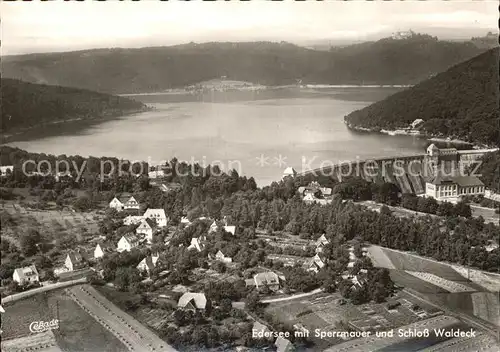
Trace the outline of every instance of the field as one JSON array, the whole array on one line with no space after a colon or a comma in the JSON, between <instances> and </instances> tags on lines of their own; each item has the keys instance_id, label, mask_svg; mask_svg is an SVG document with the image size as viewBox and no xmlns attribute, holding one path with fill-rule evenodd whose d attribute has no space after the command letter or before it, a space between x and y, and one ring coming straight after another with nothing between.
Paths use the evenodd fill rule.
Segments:
<instances>
[{"instance_id":1,"label":"field","mask_svg":"<svg viewBox=\"0 0 500 352\"><path fill-rule=\"evenodd\" d=\"M331 294L323 293L300 299L269 304L266 311L286 323L293 324L300 323L311 332L318 328L324 331L345 331L345 327L339 327L339 322L347 323L356 330L387 330L393 327L409 324L434 315L441 314L435 308L418 301L403 292L400 292L385 303L377 304L367 304L356 306L349 304L340 304L341 295L337 293ZM318 350L344 341L339 338L329 338L321 339L310 334ZM401 303L394 310L387 310L388 303ZM413 302L417 303L421 308L418 312L412 311Z\"/></svg>"},{"instance_id":2,"label":"field","mask_svg":"<svg viewBox=\"0 0 500 352\"><path fill-rule=\"evenodd\" d=\"M31 228L35 228L49 240L57 239L63 233L76 236L77 240L82 240L85 233L93 234L98 232L98 223L103 216L96 212L84 213L75 212L68 210L34 210L25 208L15 202L6 202L2 205L2 209L11 215L16 222L16 227L2 230L4 235L17 242L15 233L25 231Z\"/></svg>"},{"instance_id":3,"label":"field","mask_svg":"<svg viewBox=\"0 0 500 352\"><path fill-rule=\"evenodd\" d=\"M45 332L26 336L24 337L2 341L1 346L1 350L5 352L19 352L33 350L37 350L41 352L62 352L57 343L54 333L50 330Z\"/></svg>"},{"instance_id":4,"label":"field","mask_svg":"<svg viewBox=\"0 0 500 352\"><path fill-rule=\"evenodd\" d=\"M140 299L140 295L118 291L113 288L105 286L96 286L95 289L121 309L126 312L145 325L150 327L156 330L160 330L164 325L169 323L172 319L171 315L171 311L169 311L152 306L154 305L148 306L142 305L134 310L129 309L127 302L133 301L137 301Z\"/></svg>"},{"instance_id":5,"label":"field","mask_svg":"<svg viewBox=\"0 0 500 352\"><path fill-rule=\"evenodd\" d=\"M59 330L54 330L54 334L58 345L62 350L94 352L99 351L106 351L117 352L126 350L125 346L110 333L99 324L88 314L79 308L79 306L66 295L63 290L57 290L33 296L29 298L4 305L6 313L2 314L2 340L6 340L31 335L29 328L30 323L34 321L48 321L59 318Z\"/></svg>"}]
</instances>

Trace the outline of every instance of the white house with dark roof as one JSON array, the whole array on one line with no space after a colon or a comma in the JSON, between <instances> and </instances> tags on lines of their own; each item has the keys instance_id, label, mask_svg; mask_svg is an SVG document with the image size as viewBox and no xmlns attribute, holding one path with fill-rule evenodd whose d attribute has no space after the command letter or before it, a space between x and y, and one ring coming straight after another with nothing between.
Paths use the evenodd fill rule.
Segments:
<instances>
[{"instance_id":1,"label":"white house with dark roof","mask_svg":"<svg viewBox=\"0 0 500 352\"><path fill-rule=\"evenodd\" d=\"M14 270L13 277L13 281L14 281L21 285L31 283L37 283L40 281L38 272L35 266L36 265L29 265L31 266L21 268L17 268Z\"/></svg>"},{"instance_id":2,"label":"white house with dark roof","mask_svg":"<svg viewBox=\"0 0 500 352\"><path fill-rule=\"evenodd\" d=\"M120 239L117 244L117 250L118 252L129 251L139 246L140 244L140 238L136 235L132 233L128 233L130 234L123 235Z\"/></svg>"},{"instance_id":3,"label":"white house with dark roof","mask_svg":"<svg viewBox=\"0 0 500 352\"><path fill-rule=\"evenodd\" d=\"M70 271L78 270L83 268L87 265L84 259L81 254L82 253L76 252L69 252L66 257L64 266Z\"/></svg>"},{"instance_id":4,"label":"white house with dark roof","mask_svg":"<svg viewBox=\"0 0 500 352\"><path fill-rule=\"evenodd\" d=\"M121 194L123 195L116 196L113 198L109 204L109 207L112 208L116 209L117 211L128 210L138 210L140 209L140 205L137 201L132 195L128 194Z\"/></svg>"},{"instance_id":5,"label":"white house with dark roof","mask_svg":"<svg viewBox=\"0 0 500 352\"><path fill-rule=\"evenodd\" d=\"M245 280L247 286L255 286L258 290L266 286L271 290L274 291L278 290L280 287L280 277L274 272L269 271L267 272L262 272L254 275L253 279Z\"/></svg>"},{"instance_id":6,"label":"white house with dark roof","mask_svg":"<svg viewBox=\"0 0 500 352\"><path fill-rule=\"evenodd\" d=\"M186 292L180 298L178 302L178 307L181 308L191 310L204 310L206 307L207 303L207 299L204 293Z\"/></svg>"},{"instance_id":7,"label":"white house with dark roof","mask_svg":"<svg viewBox=\"0 0 500 352\"><path fill-rule=\"evenodd\" d=\"M146 239L148 243L152 243L153 237L153 235L156 230L158 226L157 227L156 221L150 218L145 218L141 223L136 229L136 234L145 236Z\"/></svg>"},{"instance_id":8,"label":"white house with dark roof","mask_svg":"<svg viewBox=\"0 0 500 352\"><path fill-rule=\"evenodd\" d=\"M221 250L220 250L216 253L215 258L217 260L226 263L232 263L232 258L228 257L227 258Z\"/></svg>"},{"instance_id":9,"label":"white house with dark roof","mask_svg":"<svg viewBox=\"0 0 500 352\"><path fill-rule=\"evenodd\" d=\"M190 225L191 223L191 221L186 217L182 217L180 223L186 225Z\"/></svg>"},{"instance_id":10,"label":"white house with dark roof","mask_svg":"<svg viewBox=\"0 0 500 352\"><path fill-rule=\"evenodd\" d=\"M157 263L159 258L158 254L154 254L146 257L136 266L139 271L143 271L148 273L148 275L152 272L157 265Z\"/></svg>"},{"instance_id":11,"label":"white house with dark roof","mask_svg":"<svg viewBox=\"0 0 500 352\"><path fill-rule=\"evenodd\" d=\"M325 234L324 234L320 236L316 242L316 253L321 253L326 245L330 243L330 241L326 238Z\"/></svg>"},{"instance_id":12,"label":"white house with dark roof","mask_svg":"<svg viewBox=\"0 0 500 352\"><path fill-rule=\"evenodd\" d=\"M104 243L97 243L96 247L95 247L93 256L96 260L97 259L104 257L106 254L114 251L114 245L111 243L106 243L102 242Z\"/></svg>"},{"instance_id":13,"label":"white house with dark roof","mask_svg":"<svg viewBox=\"0 0 500 352\"><path fill-rule=\"evenodd\" d=\"M224 230L229 233L233 235L234 237L236 230L236 226L232 226L232 225L230 226L224 226Z\"/></svg>"},{"instance_id":14,"label":"white house with dark roof","mask_svg":"<svg viewBox=\"0 0 500 352\"><path fill-rule=\"evenodd\" d=\"M326 263L326 259L319 253L317 253L310 261L307 270L310 271L318 273L321 269L325 267Z\"/></svg>"},{"instance_id":15,"label":"white house with dark roof","mask_svg":"<svg viewBox=\"0 0 500 352\"><path fill-rule=\"evenodd\" d=\"M157 209L149 208L151 209L147 209L143 216L144 218L148 218L156 220L158 227L166 227L167 225L168 220L164 209Z\"/></svg>"},{"instance_id":16,"label":"white house with dark roof","mask_svg":"<svg viewBox=\"0 0 500 352\"><path fill-rule=\"evenodd\" d=\"M199 237L194 237L191 239L191 243L188 247L187 246L188 250L195 249L199 252L200 252L205 249L205 243L204 243L206 240L205 236L201 236Z\"/></svg>"}]
</instances>

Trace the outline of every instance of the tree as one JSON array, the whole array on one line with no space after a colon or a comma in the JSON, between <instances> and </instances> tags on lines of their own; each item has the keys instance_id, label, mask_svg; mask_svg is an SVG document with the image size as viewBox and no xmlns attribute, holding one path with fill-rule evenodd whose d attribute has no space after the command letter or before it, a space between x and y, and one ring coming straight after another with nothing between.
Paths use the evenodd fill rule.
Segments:
<instances>
[{"instance_id":1,"label":"tree","mask_svg":"<svg viewBox=\"0 0 500 352\"><path fill-rule=\"evenodd\" d=\"M78 211L86 211L90 210L93 206L93 203L89 196L85 195L77 198L73 203L73 207Z\"/></svg>"},{"instance_id":2,"label":"tree","mask_svg":"<svg viewBox=\"0 0 500 352\"><path fill-rule=\"evenodd\" d=\"M252 292L246 297L245 302L245 307L251 311L254 311L258 309L260 305L260 300L259 295L256 291Z\"/></svg>"},{"instance_id":3,"label":"tree","mask_svg":"<svg viewBox=\"0 0 500 352\"><path fill-rule=\"evenodd\" d=\"M37 253L38 249L37 245L41 242L41 237L38 231L37 231L33 229L30 229L22 235L20 239L20 245L22 253L26 256L31 256Z\"/></svg>"},{"instance_id":4,"label":"tree","mask_svg":"<svg viewBox=\"0 0 500 352\"><path fill-rule=\"evenodd\" d=\"M466 218L470 218L472 216L472 212L470 206L464 202L462 201L460 201L455 205L454 210L454 211L457 216L461 216Z\"/></svg>"}]
</instances>

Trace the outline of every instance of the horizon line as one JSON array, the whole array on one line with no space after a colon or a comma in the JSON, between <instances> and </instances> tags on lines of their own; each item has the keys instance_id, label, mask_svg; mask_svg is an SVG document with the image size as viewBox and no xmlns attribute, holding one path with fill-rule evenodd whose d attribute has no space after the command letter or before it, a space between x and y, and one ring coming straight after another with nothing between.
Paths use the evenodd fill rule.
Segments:
<instances>
[{"instance_id":1,"label":"horizon line","mask_svg":"<svg viewBox=\"0 0 500 352\"><path fill-rule=\"evenodd\" d=\"M65 53L72 53L103 50L137 50L151 48L163 48L189 45L220 44L229 44L233 43L244 44L259 43L288 44L314 51L327 51L314 48L310 46L319 45L330 46L331 48L348 46L366 43L374 43L382 40L391 38L391 36L383 36L376 39L366 40L362 39L358 40L352 39L329 39L323 38L304 40L297 42L286 40L257 40L224 40L202 41L198 42L192 41L174 44L155 45L135 46L100 46L74 50L35 51L31 52L8 54L2 54L0 45L0 57L7 57L50 54ZM435 37L440 41L447 42L465 42L471 40L476 37L451 38L447 38L434 35L423 32L414 31L415 34L424 35ZM498 29L491 30L485 29L485 33L484 38L488 33ZM335 42L345 42L349 44L335 44ZM323 45L319 42L325 42Z\"/></svg>"}]
</instances>

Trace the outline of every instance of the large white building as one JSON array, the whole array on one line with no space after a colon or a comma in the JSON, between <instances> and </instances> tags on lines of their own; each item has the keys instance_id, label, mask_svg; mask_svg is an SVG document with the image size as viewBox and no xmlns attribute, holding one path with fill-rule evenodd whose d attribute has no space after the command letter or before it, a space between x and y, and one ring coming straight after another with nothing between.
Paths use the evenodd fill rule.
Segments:
<instances>
[{"instance_id":1,"label":"large white building","mask_svg":"<svg viewBox=\"0 0 500 352\"><path fill-rule=\"evenodd\" d=\"M461 197L471 195L484 195L485 191L485 184L475 176L442 176L438 175L426 183L426 191L425 195L436 199L437 200L455 202Z\"/></svg>"}]
</instances>

